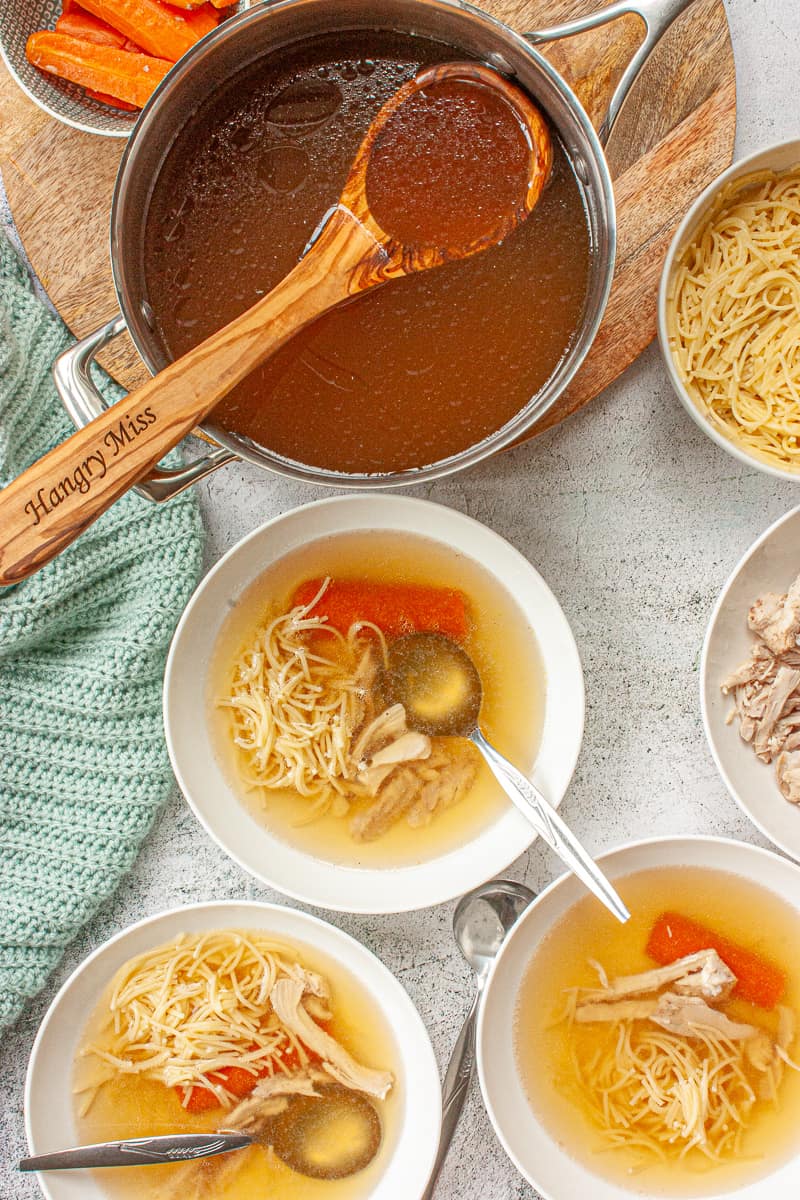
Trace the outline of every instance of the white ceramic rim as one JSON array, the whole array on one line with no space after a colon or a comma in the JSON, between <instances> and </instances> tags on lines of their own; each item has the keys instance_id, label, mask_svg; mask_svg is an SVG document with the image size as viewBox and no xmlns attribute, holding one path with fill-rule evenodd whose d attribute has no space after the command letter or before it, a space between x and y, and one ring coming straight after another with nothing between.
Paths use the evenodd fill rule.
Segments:
<instances>
[{"instance_id":1,"label":"white ceramic rim","mask_svg":"<svg viewBox=\"0 0 800 1200\"><path fill-rule=\"evenodd\" d=\"M37 1032L29 1060L24 1093L25 1126L30 1155L57 1150L52 1141L66 1123L71 1130L63 1145L74 1144L75 1123L70 1079L56 1082L66 1086L56 1102L70 1116L53 1130L53 1103L39 1100L41 1115L34 1119L37 1099L53 1089L50 1043L64 1044L64 1031L60 1017L62 1006L70 1001L77 989L82 1020L68 1028L69 1047L66 1058L71 1067L86 1019L115 971L139 950L126 947L137 940L141 949L158 946L181 932L193 932L208 928L262 928L280 939L295 940L340 961L344 970L370 995L392 1029L403 1076L403 1105L395 1148L370 1200L395 1200L400 1193L412 1200L422 1196L436 1157L441 1123L441 1092L437 1063L426 1027L404 987L372 951L339 928L300 910L264 902L228 900L180 906L155 914L120 931L86 957L57 992ZM82 1172L41 1173L37 1178L46 1200L100 1200L107 1195L101 1183Z\"/></svg>"},{"instance_id":2,"label":"white ceramic rim","mask_svg":"<svg viewBox=\"0 0 800 1200\"><path fill-rule=\"evenodd\" d=\"M442 543L475 560L509 591L533 628L545 669L546 683L544 724L532 778L556 808L567 791L579 754L583 734L585 699L582 669L574 637L558 601L532 564L500 535L454 509L405 495L358 494L326 498L285 512L245 536L222 557L196 589L176 629L168 657L164 683L165 734L174 772L187 802L212 839L249 874L297 900L333 911L376 913L408 911L450 901L504 870L535 841L535 830L511 805L469 843L427 862L395 868L356 868L315 858L270 834L246 809L230 787L211 750L202 765L179 745L181 719L186 720L186 706L197 706L197 693L181 683L181 663L188 662L196 672L203 669L200 657L213 648L224 615L215 616L216 628L207 649L200 644L206 633L196 634L196 625L202 625L206 592L229 574L260 540L268 540L284 526L284 543L262 559L259 570L228 584L227 603L231 606L260 573L295 546L338 531L391 529L416 534ZM230 811L219 799L208 801L211 775L215 783L246 818L249 830L231 834ZM531 609L538 606L540 625L548 629L548 644L544 644ZM316 526L287 543L294 525ZM484 550L496 560L494 567L485 562ZM243 846L231 844L237 835Z\"/></svg>"},{"instance_id":3,"label":"white ceramic rim","mask_svg":"<svg viewBox=\"0 0 800 1200\"><path fill-rule=\"evenodd\" d=\"M561 875L536 896L509 932L489 973L478 1013L476 1037L476 1059L483 1101L498 1140L522 1177L546 1200L647 1200L647 1193L623 1189L585 1167L559 1147L550 1133L542 1126L526 1098L516 1068L513 1049L512 1022L486 1016L495 1007L494 994L508 962L517 952L526 957L521 973L510 967L518 981L536 949L559 918L584 894L580 882L568 873ZM752 881L800 909L800 867L774 851L734 839L710 835L670 835L624 843L600 855L597 860L611 880L621 880L627 875L666 863L670 866L695 865L745 876L745 871L730 864L734 859L764 859L764 872ZM504 1056L512 1062L511 1077L497 1081L497 1087L513 1105L522 1102L541 1145L533 1149L545 1152L556 1169L559 1192L544 1186L524 1164L503 1125L494 1102L488 1064L497 1062L497 1046L489 1050L490 1024L492 1033L502 1027ZM743 1200L769 1200L797 1194L797 1183L800 1178L800 1144L795 1155L774 1172L734 1192L704 1194L704 1200L723 1200L723 1196ZM538 934L531 949L517 949L525 935L525 925L538 919L539 910L560 892L560 901L545 930ZM780 892L769 882L780 874L794 885L796 900L789 899L789 887ZM515 1010L519 983L503 998L504 1008ZM641 859L631 866L624 865L628 858Z\"/></svg>"},{"instance_id":4,"label":"white ceramic rim","mask_svg":"<svg viewBox=\"0 0 800 1200\"><path fill-rule=\"evenodd\" d=\"M720 593L708 622L704 638L700 662L699 681L700 708L707 745L720 776L727 790L742 811L756 828L776 846L796 861L800 862L800 831L798 835L798 845L791 845L779 836L761 820L757 818L729 775L717 750L706 700L710 643L718 619L731 589L748 562L774 534L780 527L800 514L800 506L796 506L774 522L750 545L729 575ZM776 802L788 803L781 796L775 783Z\"/></svg>"},{"instance_id":5,"label":"white ceramic rim","mask_svg":"<svg viewBox=\"0 0 800 1200\"><path fill-rule=\"evenodd\" d=\"M734 163L709 184L693 203L676 229L669 247L662 270L657 303L657 331L662 357L675 393L694 422L722 449L743 463L771 476L800 484L800 470L791 471L760 460L722 434L700 411L686 390L677 370L669 344L667 321L667 292L675 261L697 226L704 218L720 191L730 182L755 170L770 168L774 158L786 158L786 162L773 168L781 171L789 167L790 151L794 158L794 162L800 165L800 138L775 142Z\"/></svg>"}]
</instances>

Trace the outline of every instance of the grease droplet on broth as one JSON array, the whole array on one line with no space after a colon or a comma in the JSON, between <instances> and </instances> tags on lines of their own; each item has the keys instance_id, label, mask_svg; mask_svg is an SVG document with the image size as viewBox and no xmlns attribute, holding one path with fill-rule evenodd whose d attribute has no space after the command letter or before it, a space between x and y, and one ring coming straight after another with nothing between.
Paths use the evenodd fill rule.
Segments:
<instances>
[{"instance_id":1,"label":"grease droplet on broth","mask_svg":"<svg viewBox=\"0 0 800 1200\"><path fill-rule=\"evenodd\" d=\"M264 184L273 191L281 193L295 192L301 187L309 173L311 164L307 151L303 147L288 143L280 143L269 147L262 155L257 174Z\"/></svg>"},{"instance_id":2,"label":"grease droplet on broth","mask_svg":"<svg viewBox=\"0 0 800 1200\"><path fill-rule=\"evenodd\" d=\"M310 79L291 84L275 97L269 105L266 112L266 120L276 126L287 128L301 128L305 126L315 126L327 120L334 114L341 104L342 96L338 87L330 81Z\"/></svg>"}]
</instances>

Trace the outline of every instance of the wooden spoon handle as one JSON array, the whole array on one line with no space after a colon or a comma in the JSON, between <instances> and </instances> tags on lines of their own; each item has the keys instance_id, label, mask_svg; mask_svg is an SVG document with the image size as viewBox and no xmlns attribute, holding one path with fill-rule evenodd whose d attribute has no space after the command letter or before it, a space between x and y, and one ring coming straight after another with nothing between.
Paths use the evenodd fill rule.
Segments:
<instances>
[{"instance_id":1,"label":"wooden spoon handle","mask_svg":"<svg viewBox=\"0 0 800 1200\"><path fill-rule=\"evenodd\" d=\"M383 253L373 237L343 208L338 208L308 253L282 282L261 301L36 462L0 493L0 587L20 582L55 557L175 446L233 387L296 332L349 296L381 281L367 266Z\"/></svg>"}]
</instances>

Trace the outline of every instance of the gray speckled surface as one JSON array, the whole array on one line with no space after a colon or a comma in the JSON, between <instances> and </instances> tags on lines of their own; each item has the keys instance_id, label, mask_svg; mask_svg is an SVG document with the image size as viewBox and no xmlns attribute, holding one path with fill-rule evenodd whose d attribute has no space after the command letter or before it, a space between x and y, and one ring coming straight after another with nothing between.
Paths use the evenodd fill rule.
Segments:
<instances>
[{"instance_id":1,"label":"gray speckled surface","mask_svg":"<svg viewBox=\"0 0 800 1200\"><path fill-rule=\"evenodd\" d=\"M467 512L503 534L534 562L559 597L575 632L585 667L588 701L585 741L575 778L561 811L592 851L651 833L714 832L765 844L725 792L706 748L699 713L697 671L705 624L720 587L743 551L767 525L798 502L798 489L747 469L708 442L678 407L653 346L618 383L574 419L535 442L461 476L419 490L419 494ZM280 898L252 882L213 845L177 794L161 815L136 866L118 894L73 944L49 988L28 1009L0 1048L0 1199L32 1200L40 1194L34 1180L17 1177L11 1166L24 1151L22 1100L25 1069L32 1039L56 988L86 954L114 932L140 917L183 902L221 897ZM800 7L795 0L727 0L736 53L739 100L738 156L797 133L796 58L800 35ZM444 1063L469 1000L470 979L449 938L452 905L396 917L332 917L333 921L365 942L399 975L428 1025L440 1063ZM213 477L202 487L210 563L260 521L321 493L236 464ZM536 1194L517 1175L493 1135L475 1086L437 1195L446 1200L533 1200ZM559 872L551 853L536 845L508 873L539 889Z\"/></svg>"}]
</instances>

